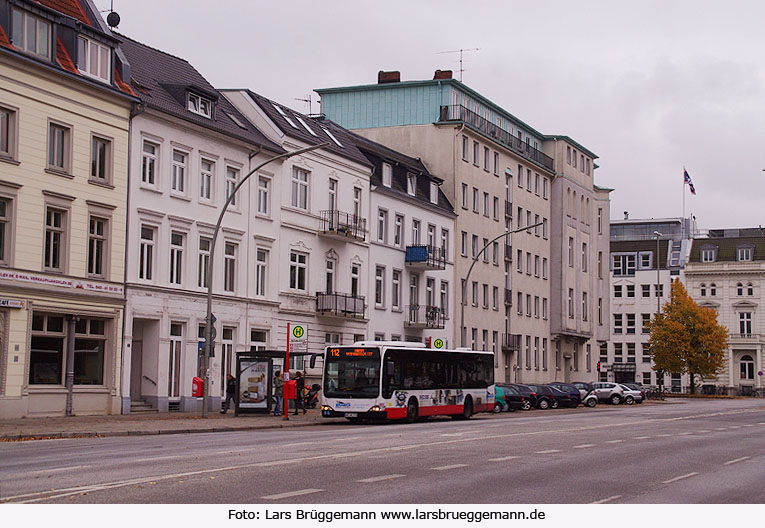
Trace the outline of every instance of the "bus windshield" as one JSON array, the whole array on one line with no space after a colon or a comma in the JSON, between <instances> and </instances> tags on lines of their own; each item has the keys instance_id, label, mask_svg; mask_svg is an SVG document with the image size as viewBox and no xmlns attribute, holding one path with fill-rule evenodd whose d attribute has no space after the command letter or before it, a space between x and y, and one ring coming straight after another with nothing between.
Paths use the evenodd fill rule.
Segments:
<instances>
[{"instance_id":1,"label":"bus windshield","mask_svg":"<svg viewBox=\"0 0 765 528\"><path fill-rule=\"evenodd\" d=\"M378 348L364 348L343 347L328 349L325 362L324 385L324 393L326 397L350 397L373 398L379 396L380 376L380 353Z\"/></svg>"}]
</instances>

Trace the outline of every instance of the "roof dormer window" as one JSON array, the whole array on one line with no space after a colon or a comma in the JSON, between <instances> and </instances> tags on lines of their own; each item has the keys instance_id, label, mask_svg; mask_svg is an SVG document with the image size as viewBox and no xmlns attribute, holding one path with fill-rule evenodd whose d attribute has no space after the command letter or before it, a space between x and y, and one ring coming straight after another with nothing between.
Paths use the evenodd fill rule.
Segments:
<instances>
[{"instance_id":1,"label":"roof dormer window","mask_svg":"<svg viewBox=\"0 0 765 528\"><path fill-rule=\"evenodd\" d=\"M716 247L701 247L701 262L715 262L716 258Z\"/></svg>"},{"instance_id":2,"label":"roof dormer window","mask_svg":"<svg viewBox=\"0 0 765 528\"><path fill-rule=\"evenodd\" d=\"M384 186L390 188L392 184L392 166L388 163L382 163L382 182Z\"/></svg>"},{"instance_id":3,"label":"roof dormer window","mask_svg":"<svg viewBox=\"0 0 765 528\"><path fill-rule=\"evenodd\" d=\"M78 36L78 50L77 61L78 70L84 75L98 79L110 83L111 49L86 37Z\"/></svg>"},{"instance_id":4,"label":"roof dormer window","mask_svg":"<svg viewBox=\"0 0 765 528\"><path fill-rule=\"evenodd\" d=\"M212 118L212 101L208 99L193 93L189 93L188 98L188 110L199 115L209 118Z\"/></svg>"},{"instance_id":5,"label":"roof dormer window","mask_svg":"<svg viewBox=\"0 0 765 528\"><path fill-rule=\"evenodd\" d=\"M416 192L416 175L412 173L408 173L407 176L407 193L412 196L415 196Z\"/></svg>"},{"instance_id":6,"label":"roof dormer window","mask_svg":"<svg viewBox=\"0 0 765 528\"><path fill-rule=\"evenodd\" d=\"M431 181L430 184L430 202L434 204L438 204L438 185L435 181Z\"/></svg>"},{"instance_id":7,"label":"roof dormer window","mask_svg":"<svg viewBox=\"0 0 765 528\"><path fill-rule=\"evenodd\" d=\"M12 22L12 42L15 47L20 50L33 55L47 59L51 59L51 24L48 22L19 9L14 8Z\"/></svg>"},{"instance_id":8,"label":"roof dormer window","mask_svg":"<svg viewBox=\"0 0 765 528\"><path fill-rule=\"evenodd\" d=\"M753 246L741 246L737 248L737 261L752 261L753 250Z\"/></svg>"}]
</instances>

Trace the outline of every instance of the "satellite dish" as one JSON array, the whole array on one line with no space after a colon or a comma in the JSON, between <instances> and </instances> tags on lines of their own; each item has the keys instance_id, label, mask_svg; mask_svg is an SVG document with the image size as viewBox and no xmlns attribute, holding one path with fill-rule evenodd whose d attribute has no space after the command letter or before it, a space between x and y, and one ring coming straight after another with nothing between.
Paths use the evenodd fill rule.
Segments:
<instances>
[{"instance_id":1,"label":"satellite dish","mask_svg":"<svg viewBox=\"0 0 765 528\"><path fill-rule=\"evenodd\" d=\"M111 11L107 16L107 23L111 28L115 28L119 25L120 21L120 17L118 13L114 11Z\"/></svg>"}]
</instances>

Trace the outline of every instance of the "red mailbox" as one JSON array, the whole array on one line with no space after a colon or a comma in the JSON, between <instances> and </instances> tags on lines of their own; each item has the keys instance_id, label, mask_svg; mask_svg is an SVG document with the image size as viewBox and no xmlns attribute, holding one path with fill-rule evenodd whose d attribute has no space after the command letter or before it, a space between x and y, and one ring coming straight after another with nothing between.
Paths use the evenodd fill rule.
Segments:
<instances>
[{"instance_id":1,"label":"red mailbox","mask_svg":"<svg viewBox=\"0 0 765 528\"><path fill-rule=\"evenodd\" d=\"M192 397L202 397L204 389L204 380L198 377L194 377L192 380Z\"/></svg>"},{"instance_id":2,"label":"red mailbox","mask_svg":"<svg viewBox=\"0 0 765 528\"><path fill-rule=\"evenodd\" d=\"M285 398L289 400L292 399L296 399L297 395L297 380L289 380L284 383L284 394Z\"/></svg>"}]
</instances>

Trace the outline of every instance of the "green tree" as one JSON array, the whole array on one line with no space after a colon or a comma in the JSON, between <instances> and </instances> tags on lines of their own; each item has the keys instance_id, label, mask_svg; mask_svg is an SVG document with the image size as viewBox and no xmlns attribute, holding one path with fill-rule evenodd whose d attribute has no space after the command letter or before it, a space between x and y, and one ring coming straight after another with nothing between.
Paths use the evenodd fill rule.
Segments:
<instances>
[{"instance_id":1,"label":"green tree","mask_svg":"<svg viewBox=\"0 0 765 528\"><path fill-rule=\"evenodd\" d=\"M700 306L693 301L680 281L676 279L671 285L670 299L662 308L661 312L652 320L649 326L650 333L649 344L650 354L653 360L653 370L686 373L690 375L690 392L695 394L695 375L706 377L714 377L722 368L725 361L725 351L727 346L728 330L717 322L717 313L711 308Z\"/></svg>"}]
</instances>

